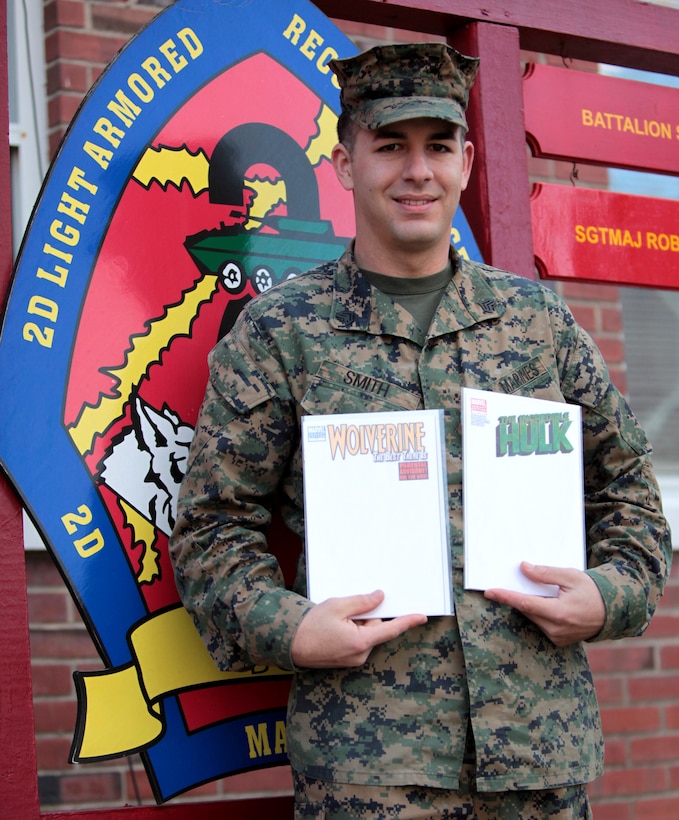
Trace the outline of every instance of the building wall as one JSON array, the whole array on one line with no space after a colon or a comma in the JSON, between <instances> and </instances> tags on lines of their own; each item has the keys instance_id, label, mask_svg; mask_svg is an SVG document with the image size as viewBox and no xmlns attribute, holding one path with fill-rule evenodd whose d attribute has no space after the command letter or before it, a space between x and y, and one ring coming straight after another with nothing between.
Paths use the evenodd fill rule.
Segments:
<instances>
[{"instance_id":1,"label":"building wall","mask_svg":"<svg viewBox=\"0 0 679 820\"><path fill-rule=\"evenodd\" d=\"M601 706L606 742L606 774L590 787L595 820L675 820L679 815L679 645L675 637L679 631L679 567L676 563L663 599L648 632L641 638L591 645L589 654ZM154 803L139 756L104 763L68 764L68 757L77 715L72 672L96 670L103 668L75 606L47 552L33 551L26 553L37 758L42 809L56 810ZM263 793L277 794L290 792L291 784L288 768L281 767L230 777L198 788L185 797L191 800L229 799Z\"/></svg>"},{"instance_id":2,"label":"building wall","mask_svg":"<svg viewBox=\"0 0 679 820\"><path fill-rule=\"evenodd\" d=\"M655 621L644 637L617 643L608 642L591 646L589 651L601 704L607 744L605 776L591 786L595 820L670 820L679 816L679 646L675 638L679 630L679 567L675 568ZM72 673L103 668L78 612L48 554L32 550L26 554L30 617L36 736L41 804L44 810L61 810L154 802L139 757L105 763L68 764L68 756L75 724L76 704ZM85 94L114 55L139 28L154 17L168 3L125 0L48 0L45 4L45 36L50 150L53 154ZM626 390L622 316L617 287L569 283L556 285L581 323L597 341L621 390ZM224 779L195 790L185 799L210 800L262 793L290 793L289 769L279 767ZM355 24L339 23L361 49L379 42L412 39L410 33ZM530 160L532 179L566 181L575 170L568 164ZM604 169L577 168L577 179L587 185L606 185Z\"/></svg>"}]
</instances>

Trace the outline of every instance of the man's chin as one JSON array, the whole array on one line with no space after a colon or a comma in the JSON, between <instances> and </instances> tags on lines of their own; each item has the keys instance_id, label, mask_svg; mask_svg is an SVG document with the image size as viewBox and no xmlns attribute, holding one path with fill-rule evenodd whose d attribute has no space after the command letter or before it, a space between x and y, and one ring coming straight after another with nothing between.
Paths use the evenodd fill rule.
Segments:
<instances>
[{"instance_id":1,"label":"man's chin","mask_svg":"<svg viewBox=\"0 0 679 820\"><path fill-rule=\"evenodd\" d=\"M423 227L414 228L411 227L397 232L397 240L398 249L406 253L424 253L435 250L440 247L445 247L449 244L450 238L449 231L442 235L440 231L432 229L426 229Z\"/></svg>"}]
</instances>

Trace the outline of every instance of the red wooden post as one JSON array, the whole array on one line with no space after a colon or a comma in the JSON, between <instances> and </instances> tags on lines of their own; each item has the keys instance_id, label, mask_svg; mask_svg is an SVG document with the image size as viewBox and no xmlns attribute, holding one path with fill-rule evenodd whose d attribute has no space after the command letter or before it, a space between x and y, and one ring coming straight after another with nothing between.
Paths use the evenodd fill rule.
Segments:
<instances>
[{"instance_id":1,"label":"red wooden post","mask_svg":"<svg viewBox=\"0 0 679 820\"><path fill-rule=\"evenodd\" d=\"M95 809L69 812L45 813L40 815L41 820L261 820L265 817L269 820L285 820L293 817L293 798L285 796L205 803L177 804L168 803L160 806L128 807L117 809ZM23 816L17 815L15 820L24 820Z\"/></svg>"},{"instance_id":2,"label":"red wooden post","mask_svg":"<svg viewBox=\"0 0 679 820\"><path fill-rule=\"evenodd\" d=\"M0 791L3 816L28 820L38 816L39 808L34 731L25 567L20 506L4 477L0 475L0 623L0 656L2 660L0 671ZM9 200L9 173L5 174L6 156L3 156L0 179L2 222L3 290L7 283L6 254L11 256L10 233L5 215L10 213Z\"/></svg>"},{"instance_id":3,"label":"red wooden post","mask_svg":"<svg viewBox=\"0 0 679 820\"><path fill-rule=\"evenodd\" d=\"M471 140L476 146L476 159L468 190L463 196L462 205L486 263L535 279L533 255L528 175L522 95L519 34L514 28L482 23L474 23L454 33L450 43L467 54L481 57L480 71L471 95L468 116Z\"/></svg>"}]
</instances>

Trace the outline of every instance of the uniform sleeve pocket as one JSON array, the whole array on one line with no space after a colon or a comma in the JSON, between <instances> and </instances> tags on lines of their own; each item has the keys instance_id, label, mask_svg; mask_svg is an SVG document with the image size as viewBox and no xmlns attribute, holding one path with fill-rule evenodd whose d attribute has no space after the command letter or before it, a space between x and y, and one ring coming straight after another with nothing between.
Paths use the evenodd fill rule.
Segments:
<instances>
[{"instance_id":1,"label":"uniform sleeve pocket","mask_svg":"<svg viewBox=\"0 0 679 820\"><path fill-rule=\"evenodd\" d=\"M232 410L237 415L245 414L264 402L274 397L277 393L267 378L235 340L224 339L220 347L215 348L210 355L210 389L222 399Z\"/></svg>"}]
</instances>

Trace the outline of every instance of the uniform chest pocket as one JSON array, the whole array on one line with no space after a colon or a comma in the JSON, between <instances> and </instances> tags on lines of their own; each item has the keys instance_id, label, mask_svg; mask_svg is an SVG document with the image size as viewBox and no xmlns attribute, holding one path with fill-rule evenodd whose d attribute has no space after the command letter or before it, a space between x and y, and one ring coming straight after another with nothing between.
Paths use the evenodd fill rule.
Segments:
<instances>
[{"instance_id":1,"label":"uniform chest pocket","mask_svg":"<svg viewBox=\"0 0 679 820\"><path fill-rule=\"evenodd\" d=\"M362 370L355 369L333 362L325 361L309 380L301 404L304 410L311 415L318 415L332 413L352 413L422 409L423 405L421 395L413 390L409 390L366 369Z\"/></svg>"}]
</instances>

